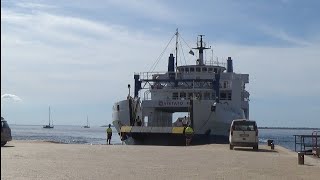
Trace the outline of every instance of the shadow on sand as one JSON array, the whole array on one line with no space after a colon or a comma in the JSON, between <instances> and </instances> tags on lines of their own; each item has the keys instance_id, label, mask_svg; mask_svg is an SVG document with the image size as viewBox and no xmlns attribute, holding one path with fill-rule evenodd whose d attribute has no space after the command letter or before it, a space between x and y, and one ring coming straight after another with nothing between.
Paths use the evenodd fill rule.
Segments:
<instances>
[{"instance_id":1,"label":"shadow on sand","mask_svg":"<svg viewBox=\"0 0 320 180\"><path fill-rule=\"evenodd\" d=\"M14 147L16 146L8 145L4 145L6 146L1 146L1 148L9 148L7 147L11 148L9 147Z\"/></svg>"},{"instance_id":2,"label":"shadow on sand","mask_svg":"<svg viewBox=\"0 0 320 180\"><path fill-rule=\"evenodd\" d=\"M246 148L240 148L236 147L238 148L234 148L234 150L239 151L246 151L261 152L267 152L274 153L278 153L278 151L269 149L258 149L258 151L252 149Z\"/></svg>"}]
</instances>

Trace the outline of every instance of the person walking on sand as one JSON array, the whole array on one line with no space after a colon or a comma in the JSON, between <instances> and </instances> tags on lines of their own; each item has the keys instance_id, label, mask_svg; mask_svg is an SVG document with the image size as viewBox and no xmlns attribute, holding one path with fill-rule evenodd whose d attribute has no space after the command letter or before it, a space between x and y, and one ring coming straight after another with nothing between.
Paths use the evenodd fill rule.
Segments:
<instances>
[{"instance_id":1,"label":"person walking on sand","mask_svg":"<svg viewBox=\"0 0 320 180\"><path fill-rule=\"evenodd\" d=\"M193 129L189 126L191 125L188 125L185 129L184 133L186 138L186 146L189 146L192 139L192 137L194 133Z\"/></svg>"},{"instance_id":2,"label":"person walking on sand","mask_svg":"<svg viewBox=\"0 0 320 180\"><path fill-rule=\"evenodd\" d=\"M110 123L109 126L106 131L107 133L107 144L109 144L110 146L112 136L112 132L111 125Z\"/></svg>"}]
</instances>

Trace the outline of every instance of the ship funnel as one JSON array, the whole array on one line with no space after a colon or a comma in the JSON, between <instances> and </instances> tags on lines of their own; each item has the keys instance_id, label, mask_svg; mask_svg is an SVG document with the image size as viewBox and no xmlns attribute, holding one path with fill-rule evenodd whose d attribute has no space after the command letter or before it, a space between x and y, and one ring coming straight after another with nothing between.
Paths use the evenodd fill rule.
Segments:
<instances>
[{"instance_id":1,"label":"ship funnel","mask_svg":"<svg viewBox=\"0 0 320 180\"><path fill-rule=\"evenodd\" d=\"M233 63L231 57L228 57L227 62L227 71L228 73L232 73L233 71Z\"/></svg>"},{"instance_id":2,"label":"ship funnel","mask_svg":"<svg viewBox=\"0 0 320 180\"><path fill-rule=\"evenodd\" d=\"M174 54L170 54L168 62L168 72L174 72L174 59L175 59L173 55Z\"/></svg>"}]
</instances>

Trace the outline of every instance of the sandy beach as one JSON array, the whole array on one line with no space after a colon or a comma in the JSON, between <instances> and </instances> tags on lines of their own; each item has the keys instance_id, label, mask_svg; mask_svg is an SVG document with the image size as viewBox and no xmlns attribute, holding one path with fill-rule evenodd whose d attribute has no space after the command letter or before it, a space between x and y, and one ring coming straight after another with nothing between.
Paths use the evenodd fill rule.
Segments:
<instances>
[{"instance_id":1,"label":"sandy beach","mask_svg":"<svg viewBox=\"0 0 320 180\"><path fill-rule=\"evenodd\" d=\"M74 144L59 144L46 142L26 141L11 141L5 147L1 147L1 179L108 179L269 179L318 179L320 176L320 159L305 156L305 165L298 165L297 153L288 150L282 147L276 145L275 150L271 150L269 146L260 146L259 152L255 152L249 148L235 148L235 150L230 150L227 144L215 144L196 146L183 147L165 146L140 146L118 145L96 145Z\"/></svg>"}]
</instances>

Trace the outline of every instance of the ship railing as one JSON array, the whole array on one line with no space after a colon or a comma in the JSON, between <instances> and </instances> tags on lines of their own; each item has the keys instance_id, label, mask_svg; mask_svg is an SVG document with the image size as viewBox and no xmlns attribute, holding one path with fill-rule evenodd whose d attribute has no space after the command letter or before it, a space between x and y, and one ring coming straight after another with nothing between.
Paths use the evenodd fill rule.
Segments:
<instances>
[{"instance_id":1,"label":"ship railing","mask_svg":"<svg viewBox=\"0 0 320 180\"><path fill-rule=\"evenodd\" d=\"M158 78L161 74L161 76L167 75L168 77L168 74L165 74L168 72L142 72L138 73L135 73L135 75L139 75L140 77L140 79L145 80L157 79L157 75L159 75Z\"/></svg>"},{"instance_id":2,"label":"ship railing","mask_svg":"<svg viewBox=\"0 0 320 180\"><path fill-rule=\"evenodd\" d=\"M170 79L170 76L175 76L175 79L195 79L193 80L202 79L214 79L214 77L210 74L205 74L197 72L188 73L180 72L174 72L170 73L166 72L141 72L139 73L135 73L135 75L139 75L140 80L150 81L151 80L163 80Z\"/></svg>"},{"instance_id":3,"label":"ship railing","mask_svg":"<svg viewBox=\"0 0 320 180\"><path fill-rule=\"evenodd\" d=\"M226 68L227 66L227 64L223 62L218 61L218 59L216 60L214 60L210 59L212 60L207 60L203 63L206 65L215 66L221 66Z\"/></svg>"},{"instance_id":4,"label":"ship railing","mask_svg":"<svg viewBox=\"0 0 320 180\"><path fill-rule=\"evenodd\" d=\"M318 143L318 136L320 138L318 134L319 133L320 135L320 131L313 131L312 134L312 141L313 149L315 149L320 148L320 143Z\"/></svg>"},{"instance_id":5,"label":"ship railing","mask_svg":"<svg viewBox=\"0 0 320 180\"><path fill-rule=\"evenodd\" d=\"M295 138L295 150L297 153L297 145L300 146L300 151L306 151L306 148L312 148L319 147L320 141L319 143L320 137L320 135L316 133L312 133L311 135L293 135ZM316 132L315 130L314 132Z\"/></svg>"}]
</instances>

